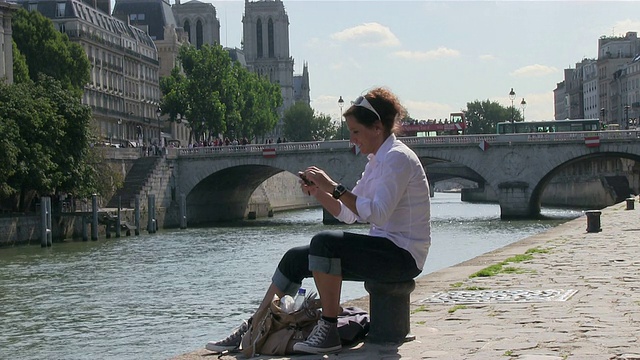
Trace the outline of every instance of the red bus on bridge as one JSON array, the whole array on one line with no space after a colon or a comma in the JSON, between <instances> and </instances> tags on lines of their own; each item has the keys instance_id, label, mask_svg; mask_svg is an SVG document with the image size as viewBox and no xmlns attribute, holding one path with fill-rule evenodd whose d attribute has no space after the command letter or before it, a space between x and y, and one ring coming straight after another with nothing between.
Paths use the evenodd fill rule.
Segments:
<instances>
[{"instance_id":1,"label":"red bus on bridge","mask_svg":"<svg viewBox=\"0 0 640 360\"><path fill-rule=\"evenodd\" d=\"M418 136L422 137L427 136L450 135L464 135L466 127L464 113L460 112L450 114L449 119L442 120L417 120L410 123L406 122L402 124L402 136Z\"/></svg>"}]
</instances>

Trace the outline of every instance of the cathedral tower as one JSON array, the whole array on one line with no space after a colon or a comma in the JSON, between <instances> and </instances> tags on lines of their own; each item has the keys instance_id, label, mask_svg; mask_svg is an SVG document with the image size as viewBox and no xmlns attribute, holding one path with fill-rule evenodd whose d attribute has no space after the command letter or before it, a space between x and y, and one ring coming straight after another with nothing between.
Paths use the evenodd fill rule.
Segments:
<instances>
[{"instance_id":1,"label":"cathedral tower","mask_svg":"<svg viewBox=\"0 0 640 360\"><path fill-rule=\"evenodd\" d=\"M280 85L283 98L283 105L279 112L281 116L285 109L289 108L294 103L294 87L293 72L294 62L289 53L289 19L281 0L265 0L253 1L245 0L245 12L243 18L243 50L247 64L249 70L267 78L273 83ZM275 130L275 134L281 134L282 122L280 121Z\"/></svg>"}]
</instances>

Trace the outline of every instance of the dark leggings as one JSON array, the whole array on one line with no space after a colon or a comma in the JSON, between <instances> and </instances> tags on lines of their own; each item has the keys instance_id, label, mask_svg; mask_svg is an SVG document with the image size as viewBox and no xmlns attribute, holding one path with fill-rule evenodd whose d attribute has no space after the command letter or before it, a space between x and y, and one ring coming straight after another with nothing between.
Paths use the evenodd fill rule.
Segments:
<instances>
[{"instance_id":1,"label":"dark leggings","mask_svg":"<svg viewBox=\"0 0 640 360\"><path fill-rule=\"evenodd\" d=\"M410 280L420 274L421 270L417 268L415 261L409 252L400 248L386 238L340 231L323 231L314 236L309 245L292 248L284 254L272 279L277 288L286 294L294 294L300 286L304 278L312 277L312 271L318 271L329 274L342 275L344 280L355 281L364 281L373 280L381 282L396 282Z\"/></svg>"}]
</instances>

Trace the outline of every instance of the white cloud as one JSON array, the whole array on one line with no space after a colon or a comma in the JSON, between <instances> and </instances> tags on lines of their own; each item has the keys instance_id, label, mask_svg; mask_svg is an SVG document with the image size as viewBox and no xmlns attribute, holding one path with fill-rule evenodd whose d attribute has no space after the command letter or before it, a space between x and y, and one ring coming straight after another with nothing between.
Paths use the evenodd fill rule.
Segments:
<instances>
[{"instance_id":1,"label":"white cloud","mask_svg":"<svg viewBox=\"0 0 640 360\"><path fill-rule=\"evenodd\" d=\"M492 61L497 59L494 55L486 54L479 56L479 59L485 61Z\"/></svg>"},{"instance_id":2,"label":"white cloud","mask_svg":"<svg viewBox=\"0 0 640 360\"><path fill-rule=\"evenodd\" d=\"M349 42L354 42L358 45L364 47L392 47L401 45L400 41L388 27L382 25L374 22L375 23L367 23L343 30L339 32L332 34L331 38L335 40Z\"/></svg>"},{"instance_id":3,"label":"white cloud","mask_svg":"<svg viewBox=\"0 0 640 360\"><path fill-rule=\"evenodd\" d=\"M334 122L340 122L340 110L338 102L339 97L332 95L320 95L312 99L311 103L311 107L318 113L322 113L331 117ZM346 110L347 106L346 102L345 102L343 110Z\"/></svg>"},{"instance_id":4,"label":"white cloud","mask_svg":"<svg viewBox=\"0 0 640 360\"><path fill-rule=\"evenodd\" d=\"M535 65L530 65L517 69L511 73L512 76L517 77L537 77L557 73L558 69L554 67L537 64L533 64Z\"/></svg>"},{"instance_id":5,"label":"white cloud","mask_svg":"<svg viewBox=\"0 0 640 360\"><path fill-rule=\"evenodd\" d=\"M640 21L636 21L628 19L624 19L626 20L621 20L615 23L612 28L618 35L623 36L629 31L636 32L640 29Z\"/></svg>"},{"instance_id":6,"label":"white cloud","mask_svg":"<svg viewBox=\"0 0 640 360\"><path fill-rule=\"evenodd\" d=\"M450 113L455 110L449 105L426 101L407 100L402 103L406 108L409 114L412 118L421 120L432 119L447 119Z\"/></svg>"},{"instance_id":7,"label":"white cloud","mask_svg":"<svg viewBox=\"0 0 640 360\"><path fill-rule=\"evenodd\" d=\"M414 60L430 60L442 58L447 58L458 57L461 53L457 50L451 49L443 47L439 47L439 48L435 50L423 51L398 51L394 53L394 56L405 59Z\"/></svg>"}]
</instances>

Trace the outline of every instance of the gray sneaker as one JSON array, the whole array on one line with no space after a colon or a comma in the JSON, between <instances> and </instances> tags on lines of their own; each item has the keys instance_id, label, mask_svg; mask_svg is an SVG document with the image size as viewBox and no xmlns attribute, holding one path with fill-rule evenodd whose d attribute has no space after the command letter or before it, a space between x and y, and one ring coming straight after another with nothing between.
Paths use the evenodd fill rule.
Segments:
<instances>
[{"instance_id":1,"label":"gray sneaker","mask_svg":"<svg viewBox=\"0 0 640 360\"><path fill-rule=\"evenodd\" d=\"M294 344L293 349L294 351L312 354L326 354L340 351L342 347L339 333L337 327L337 323L331 323L321 319L319 319L317 324L312 331L306 341Z\"/></svg>"},{"instance_id":2,"label":"gray sneaker","mask_svg":"<svg viewBox=\"0 0 640 360\"><path fill-rule=\"evenodd\" d=\"M242 338L244 334L248 331L249 327L249 321L244 320L241 325L232 332L229 336L224 339L217 341L211 341L206 344L205 348L208 350L220 353L224 351L232 351L238 349L241 343Z\"/></svg>"}]
</instances>

